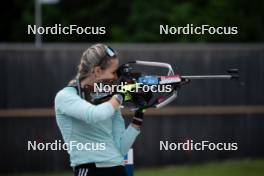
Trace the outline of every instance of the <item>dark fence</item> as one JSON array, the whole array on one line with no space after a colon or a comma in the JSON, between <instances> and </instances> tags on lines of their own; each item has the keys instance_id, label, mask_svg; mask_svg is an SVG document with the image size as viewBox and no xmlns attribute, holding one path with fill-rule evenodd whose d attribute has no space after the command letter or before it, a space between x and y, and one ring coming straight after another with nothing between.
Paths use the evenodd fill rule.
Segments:
<instances>
[{"instance_id":1,"label":"dark fence","mask_svg":"<svg viewBox=\"0 0 264 176\"><path fill-rule=\"evenodd\" d=\"M242 82L226 81L219 80L215 81L194 81L181 90L178 99L171 106L170 110L177 112L174 114L165 112L160 114L151 113L146 117L142 131L134 146L135 166L159 166L169 164L194 163L204 161L232 158L264 157L264 127L264 109L264 45L260 44L212 44L204 45L200 44L192 45L160 44L115 44L111 45L120 53L121 63L132 60L141 60L158 61L171 63L177 72L184 75L191 74L222 74L229 68L240 68ZM0 158L1 172L19 171L40 171L70 169L66 151L27 151L27 141L34 140L41 142L51 142L61 139L54 117L50 115L33 115L23 114L23 110L32 109L36 112L42 108L52 108L55 93L63 88L75 74L77 65L82 52L89 45L47 45L40 49L36 49L30 45L0 45L0 77L1 81L0 92L0 135L1 139L0 152ZM215 142L238 142L238 151L212 151L208 150L202 151L168 151L160 150L160 141L177 142L184 142L189 139L198 142L205 140ZM228 110L213 109L211 114L207 110L215 107L228 107ZM197 107L201 109L200 113L189 113ZM179 107L188 108L183 112L177 113ZM145 70L156 73L155 69Z\"/></svg>"}]
</instances>

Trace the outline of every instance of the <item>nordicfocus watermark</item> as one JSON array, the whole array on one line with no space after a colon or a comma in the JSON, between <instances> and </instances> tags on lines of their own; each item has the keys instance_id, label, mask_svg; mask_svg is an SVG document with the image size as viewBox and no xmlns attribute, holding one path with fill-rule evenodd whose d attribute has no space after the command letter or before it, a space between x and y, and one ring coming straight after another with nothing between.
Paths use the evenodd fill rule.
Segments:
<instances>
[{"instance_id":1,"label":"nordicfocus watermark","mask_svg":"<svg viewBox=\"0 0 264 176\"><path fill-rule=\"evenodd\" d=\"M96 151L101 150L105 150L106 148L106 144L104 143L82 143L75 141L70 141L69 143L65 143L60 140L56 140L53 142L48 142L46 143L34 141L28 141L27 146L27 150L30 151L38 151L59 150L65 150L69 151L74 150L92 150Z\"/></svg>"},{"instance_id":2,"label":"nordicfocus watermark","mask_svg":"<svg viewBox=\"0 0 264 176\"><path fill-rule=\"evenodd\" d=\"M230 143L222 142L216 143L208 141L195 142L192 140L188 140L185 142L180 142L178 143L166 141L160 141L160 147L159 145L160 150L166 150L164 151L170 150L174 151L176 150L181 151L179 150L190 151L202 151L206 150L215 151L213 150L222 151L234 151L238 150L238 143Z\"/></svg>"},{"instance_id":3,"label":"nordicfocus watermark","mask_svg":"<svg viewBox=\"0 0 264 176\"><path fill-rule=\"evenodd\" d=\"M238 27L234 26L218 26L204 25L196 26L192 24L188 24L185 26L174 26L164 25L160 25L160 29L159 31L162 36L162 34L169 35L167 34L178 35L182 35L180 34L187 35L194 35L192 34L201 35L205 34L216 35L234 35L238 34Z\"/></svg>"},{"instance_id":4,"label":"nordicfocus watermark","mask_svg":"<svg viewBox=\"0 0 264 176\"><path fill-rule=\"evenodd\" d=\"M27 28L27 34L32 34L37 35L35 34L40 34L40 35L44 34L61 35L59 34L68 35L74 34L81 35L85 34L88 35L102 35L106 34L106 27L102 26L88 26L84 27L76 25L63 26L60 24L56 24L53 26L48 26L44 27L35 25L28 25Z\"/></svg>"},{"instance_id":5,"label":"nordicfocus watermark","mask_svg":"<svg viewBox=\"0 0 264 176\"><path fill-rule=\"evenodd\" d=\"M128 89L129 92L134 92L132 93L141 92L148 92L150 91L155 93L156 92L167 93L172 92L173 88L173 86L168 84L167 85L163 84L165 85L156 84L158 85L145 85L141 83L131 84L126 83L128 82L123 82L118 85L113 84L113 85L106 84L100 83L94 83L94 87L93 87L96 92L105 93L117 92L121 93L124 92L124 89ZM128 87L125 87L126 86Z\"/></svg>"}]
</instances>

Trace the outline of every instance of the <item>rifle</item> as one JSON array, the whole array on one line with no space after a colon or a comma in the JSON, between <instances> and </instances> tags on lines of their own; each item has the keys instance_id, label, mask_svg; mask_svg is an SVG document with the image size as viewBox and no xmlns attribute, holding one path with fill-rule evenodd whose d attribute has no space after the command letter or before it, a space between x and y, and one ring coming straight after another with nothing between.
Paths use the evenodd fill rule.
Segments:
<instances>
[{"instance_id":1,"label":"rifle","mask_svg":"<svg viewBox=\"0 0 264 176\"><path fill-rule=\"evenodd\" d=\"M150 90L146 91L139 89L140 91L132 92L132 96L129 101L125 101L124 106L133 109L131 110L144 106L147 108L160 108L165 106L169 104L177 98L178 91L182 86L191 82L191 80L205 80L203 79L210 80L220 79L231 80L239 80L239 69L231 69L227 70L227 74L215 75L183 75L175 74L170 64L161 62L141 61L140 60L129 62L120 66L117 72L118 76L118 84L124 83L124 82L128 85L138 84L141 89L143 85L150 86L164 86L168 85L172 88L165 92L154 92ZM146 74L142 72L135 72L134 69L135 65L167 69L166 75L152 75ZM104 97L96 100L97 104L102 102L101 100L105 99Z\"/></svg>"}]
</instances>

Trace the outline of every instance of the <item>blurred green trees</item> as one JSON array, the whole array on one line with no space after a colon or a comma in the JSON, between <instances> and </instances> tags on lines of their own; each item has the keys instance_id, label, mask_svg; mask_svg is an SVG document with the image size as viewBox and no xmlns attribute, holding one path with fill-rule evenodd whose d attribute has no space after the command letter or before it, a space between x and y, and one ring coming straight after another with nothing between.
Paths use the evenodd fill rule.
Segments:
<instances>
[{"instance_id":1,"label":"blurred green trees","mask_svg":"<svg viewBox=\"0 0 264 176\"><path fill-rule=\"evenodd\" d=\"M57 5L42 5L43 26L53 26L55 23L65 25L75 24L81 26L105 26L107 31L107 35L43 35L44 42L95 42L99 41L114 42L264 42L264 36L263 32L264 26L264 1L258 0L191 0L148 0L144 1L138 0L131 1L113 0L106 0L102 1L91 0L87 1L83 0L61 0ZM2 2L0 9L0 16L1 20L0 31L0 42L29 42L34 41L34 35L27 35L27 24L34 24L34 0L22 1L18 0L14 0L9 2ZM186 26L187 23L197 25L208 24L212 26L237 26L239 31L238 35L159 35L159 24L174 26Z\"/></svg>"}]
</instances>

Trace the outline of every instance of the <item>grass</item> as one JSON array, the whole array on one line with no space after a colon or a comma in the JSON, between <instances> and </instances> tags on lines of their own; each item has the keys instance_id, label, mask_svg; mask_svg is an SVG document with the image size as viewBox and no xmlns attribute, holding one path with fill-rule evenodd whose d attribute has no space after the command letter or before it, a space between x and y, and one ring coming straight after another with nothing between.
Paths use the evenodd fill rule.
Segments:
<instances>
[{"instance_id":1,"label":"grass","mask_svg":"<svg viewBox=\"0 0 264 176\"><path fill-rule=\"evenodd\" d=\"M234 161L216 162L205 164L194 165L174 166L170 166L159 168L143 169L139 169L135 171L134 176L212 176L210 175L219 176L260 176L264 175L264 159L260 160L242 160ZM0 174L0 175L21 176L71 176L74 174L67 172L60 172L58 173L54 172L52 173L34 173L12 174Z\"/></svg>"},{"instance_id":2,"label":"grass","mask_svg":"<svg viewBox=\"0 0 264 176\"><path fill-rule=\"evenodd\" d=\"M152 169L150 170L146 169L137 171L134 176L154 176L152 175L159 176L213 176L250 176L260 176L264 175L264 160L241 160L239 161L232 161L218 162L199 165L174 166L156 169Z\"/></svg>"}]
</instances>

